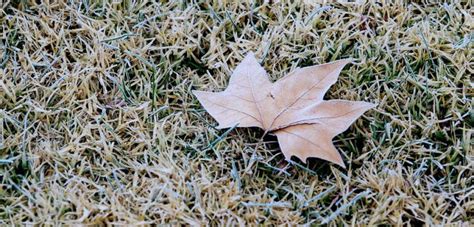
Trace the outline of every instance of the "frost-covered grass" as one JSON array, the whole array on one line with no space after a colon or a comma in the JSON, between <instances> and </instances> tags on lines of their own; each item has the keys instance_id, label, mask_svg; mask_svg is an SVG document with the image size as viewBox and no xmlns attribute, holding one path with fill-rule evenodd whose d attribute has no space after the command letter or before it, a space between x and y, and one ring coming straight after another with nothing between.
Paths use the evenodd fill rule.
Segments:
<instances>
[{"instance_id":1,"label":"frost-covered grass","mask_svg":"<svg viewBox=\"0 0 474 227\"><path fill-rule=\"evenodd\" d=\"M36 5L33 1L12 0L0 3L0 224L187 223L192 224L319 224L323 223L357 225L392 224L473 224L474 209L473 144L473 52L474 26L472 2L445 4L409 4L349 3L324 5L304 3L242 3L214 1L158 3L125 0L102 4L87 0ZM274 81L295 68L350 57L357 60L345 69L326 97L379 103L376 108L368 112L334 141L344 158L347 169L314 159L305 164L296 159L287 163L279 150L275 137L267 136L260 142L263 131L256 129L217 130L215 122L191 94L192 89L219 91L225 88L232 70L248 51L254 51Z\"/></svg>"}]
</instances>

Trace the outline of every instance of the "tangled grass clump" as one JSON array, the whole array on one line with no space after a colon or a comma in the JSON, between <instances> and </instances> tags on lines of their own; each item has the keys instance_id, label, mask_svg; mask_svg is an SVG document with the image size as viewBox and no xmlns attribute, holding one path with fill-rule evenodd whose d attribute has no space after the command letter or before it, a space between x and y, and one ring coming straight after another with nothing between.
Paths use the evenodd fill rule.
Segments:
<instances>
[{"instance_id":1,"label":"tangled grass clump","mask_svg":"<svg viewBox=\"0 0 474 227\"><path fill-rule=\"evenodd\" d=\"M257 224L412 225L473 225L474 206L473 147L473 56L474 22L470 0L451 3L378 3L372 2L314 4L310 1L292 2L267 2L175 1L165 2L143 1L49 1L42 3L11 0L0 5L0 224L139 224L162 223L199 225L210 224ZM254 51L274 81L296 68L348 57L356 59L356 63L346 68L328 94L328 99L366 100L379 105L367 113L334 141L347 166L347 171L316 159L304 164L300 160L285 161L273 137L259 140L263 132L253 129L217 130L215 121L204 111L190 91L194 89L219 91L225 87L232 70L248 51Z\"/></svg>"}]
</instances>

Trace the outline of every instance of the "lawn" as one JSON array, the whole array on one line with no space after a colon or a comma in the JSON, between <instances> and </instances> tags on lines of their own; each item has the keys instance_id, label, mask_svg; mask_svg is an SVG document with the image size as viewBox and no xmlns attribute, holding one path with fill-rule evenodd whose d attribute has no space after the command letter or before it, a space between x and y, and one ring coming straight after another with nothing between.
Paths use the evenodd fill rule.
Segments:
<instances>
[{"instance_id":1,"label":"lawn","mask_svg":"<svg viewBox=\"0 0 474 227\"><path fill-rule=\"evenodd\" d=\"M369 2L318 4L307 1L241 1L184 1L162 2L121 0L113 1L50 1L7 0L0 3L0 225L139 224L161 223L198 225L313 224L349 225L474 225L473 76L474 9L472 1L455 1L451 3L405 3L390 4ZM343 158L346 168L315 158L305 163L295 157L288 162L281 152L275 137L255 128L216 129L217 123L203 108L190 90L223 91L228 84L232 71L248 53L253 51L273 82L297 68L348 58L355 59L342 72L337 83L326 94L325 99L342 99L376 103L377 107L367 112L333 141Z\"/></svg>"}]
</instances>

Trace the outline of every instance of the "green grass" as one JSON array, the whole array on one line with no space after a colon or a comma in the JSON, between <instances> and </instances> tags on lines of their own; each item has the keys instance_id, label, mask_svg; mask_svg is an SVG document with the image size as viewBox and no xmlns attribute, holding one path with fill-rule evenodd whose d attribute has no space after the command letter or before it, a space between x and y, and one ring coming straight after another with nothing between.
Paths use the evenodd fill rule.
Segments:
<instances>
[{"instance_id":1,"label":"green grass","mask_svg":"<svg viewBox=\"0 0 474 227\"><path fill-rule=\"evenodd\" d=\"M472 2L424 4L341 3L322 5L306 2L288 3L234 3L178 1L174 3L123 0L112 3L84 0L37 5L34 1L8 1L0 6L0 224L140 224L155 223L186 224L311 224L352 225L474 225L473 132L473 35ZM344 169L317 159L311 159L306 165L296 159L286 162L274 137L254 128L216 129L217 124L206 112L191 93L192 89L218 91L226 87L232 71L248 51L254 51L272 80L277 80L296 68L349 57L356 59L355 63L345 68L338 81L326 95L326 99L362 100L379 104L376 108L368 112L334 141L348 167Z\"/></svg>"}]
</instances>

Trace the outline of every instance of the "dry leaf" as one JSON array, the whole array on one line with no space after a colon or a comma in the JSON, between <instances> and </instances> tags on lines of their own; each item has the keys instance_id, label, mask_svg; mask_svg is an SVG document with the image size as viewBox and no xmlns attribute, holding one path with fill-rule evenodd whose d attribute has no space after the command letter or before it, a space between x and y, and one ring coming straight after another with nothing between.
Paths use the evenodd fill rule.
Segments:
<instances>
[{"instance_id":1,"label":"dry leaf","mask_svg":"<svg viewBox=\"0 0 474 227\"><path fill-rule=\"evenodd\" d=\"M192 91L204 107L219 123L218 128L240 127L259 127L268 132L273 132L277 136L282 151L288 160L294 155L305 162L308 157L316 157L336 163L344 167L344 164L340 155L332 143L333 137L344 131L360 116L369 109L375 107L372 103L341 100L323 100L324 95L331 85L335 83L339 74L345 65L351 61L347 59L320 65L301 68L297 69L283 78L274 83L270 82L264 69L260 66L253 53L249 53L233 72L227 89L221 92Z\"/></svg>"}]
</instances>

